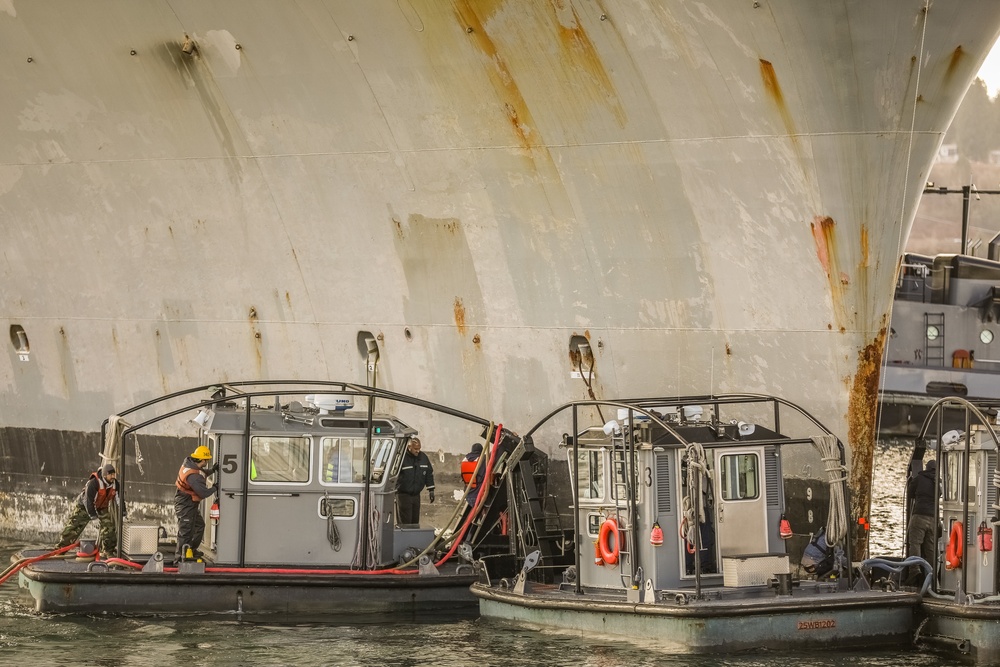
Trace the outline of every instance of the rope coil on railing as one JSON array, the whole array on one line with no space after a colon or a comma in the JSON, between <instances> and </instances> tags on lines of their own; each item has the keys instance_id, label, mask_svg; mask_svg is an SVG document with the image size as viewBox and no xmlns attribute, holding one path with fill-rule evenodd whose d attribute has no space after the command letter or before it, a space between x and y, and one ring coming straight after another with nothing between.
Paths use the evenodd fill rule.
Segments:
<instances>
[{"instance_id":1,"label":"rope coil on railing","mask_svg":"<svg viewBox=\"0 0 1000 667\"><path fill-rule=\"evenodd\" d=\"M826 529L826 540L831 546L838 543L846 537L848 531L845 500L846 496L845 485L847 478L847 469L841 462L836 437L832 435L812 436L812 441L819 452L825 467L830 494L829 502L830 508Z\"/></svg>"}]
</instances>

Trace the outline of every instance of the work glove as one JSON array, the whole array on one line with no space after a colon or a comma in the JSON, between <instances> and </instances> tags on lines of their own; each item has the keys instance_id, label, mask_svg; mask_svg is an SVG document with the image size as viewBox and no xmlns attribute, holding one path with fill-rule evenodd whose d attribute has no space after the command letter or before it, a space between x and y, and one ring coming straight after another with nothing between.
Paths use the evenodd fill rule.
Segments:
<instances>
[{"instance_id":1,"label":"work glove","mask_svg":"<svg viewBox=\"0 0 1000 667\"><path fill-rule=\"evenodd\" d=\"M216 462L209 470L209 475L213 475L215 474L219 471L219 467L220 467L218 462Z\"/></svg>"},{"instance_id":2,"label":"work glove","mask_svg":"<svg viewBox=\"0 0 1000 667\"><path fill-rule=\"evenodd\" d=\"M433 504L435 500L435 495L434 490L429 490L429 502Z\"/></svg>"}]
</instances>

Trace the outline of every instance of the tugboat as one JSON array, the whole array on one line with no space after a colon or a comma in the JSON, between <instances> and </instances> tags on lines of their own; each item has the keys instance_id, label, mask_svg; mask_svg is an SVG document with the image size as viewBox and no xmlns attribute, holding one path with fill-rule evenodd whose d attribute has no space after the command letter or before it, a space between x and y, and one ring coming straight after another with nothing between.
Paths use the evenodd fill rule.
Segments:
<instances>
[{"instance_id":1,"label":"tugboat","mask_svg":"<svg viewBox=\"0 0 1000 667\"><path fill-rule=\"evenodd\" d=\"M518 540L513 564L507 556L483 557L484 580L471 586L483 617L552 628L648 639L671 651L699 653L749 650L910 644L919 593L871 584L878 576L865 562L858 572L851 565L844 449L838 438L800 407L774 396L736 394L574 402L557 409L523 436L529 445L536 438L561 438L574 487L574 564L559 563L558 535L535 530L530 539ZM529 525L530 511L513 500L514 533ZM594 426L578 429L583 418L593 419Z\"/></svg>"},{"instance_id":2,"label":"tugboat","mask_svg":"<svg viewBox=\"0 0 1000 667\"><path fill-rule=\"evenodd\" d=\"M1000 294L1000 241L994 239L989 246L990 258L978 258L965 255L943 254L935 257L913 254L904 255L895 292L880 393L878 428L880 437L910 439L917 433L930 406L939 398L956 396L975 401L1000 399ZM962 422L947 423L945 430L962 429ZM947 411L946 417L962 418L956 411Z\"/></svg>"},{"instance_id":3,"label":"tugboat","mask_svg":"<svg viewBox=\"0 0 1000 667\"><path fill-rule=\"evenodd\" d=\"M143 460L139 442L155 444L171 424L197 425L198 438L188 438L191 452L206 446L219 466L217 502L202 502L200 512L209 528L204 555L178 548L158 522L123 520L121 503L116 505L119 557L81 563L75 552L25 551L0 579L18 574L22 594L38 612L153 614L183 612L345 614L442 610L475 614L475 603L468 586L478 578L475 558L507 545L479 527L469 530L476 515L465 501L460 499L450 528L440 533L413 525L396 525L394 514L395 487L407 441L418 433L398 417L375 411L376 402L416 415L421 410L432 433L443 418L453 417L470 423L470 440L484 436L498 448L511 434L484 419L404 395L346 382L234 382L193 388L138 405L103 422L104 461L115 463L126 497L130 479ZM481 495L499 512L503 503L491 489ZM364 402L364 409L353 410L355 401Z\"/></svg>"},{"instance_id":4,"label":"tugboat","mask_svg":"<svg viewBox=\"0 0 1000 667\"><path fill-rule=\"evenodd\" d=\"M922 461L926 443L937 444L938 455L936 479L937 489L935 515L940 519L929 589L920 606L922 618L915 634L917 643L934 645L974 660L978 664L1000 664L1000 591L994 531L1000 520L998 461L998 418L1000 401L974 403L959 397L944 397L932 405L918 436L913 460ZM947 424L963 423L962 430L945 430Z\"/></svg>"}]
</instances>

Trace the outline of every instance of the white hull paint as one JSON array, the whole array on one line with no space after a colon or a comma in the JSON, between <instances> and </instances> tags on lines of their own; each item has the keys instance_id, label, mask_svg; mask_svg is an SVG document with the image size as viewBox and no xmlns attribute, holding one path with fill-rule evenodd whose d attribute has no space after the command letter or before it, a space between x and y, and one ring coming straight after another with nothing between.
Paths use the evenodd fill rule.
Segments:
<instances>
[{"instance_id":1,"label":"white hull paint","mask_svg":"<svg viewBox=\"0 0 1000 667\"><path fill-rule=\"evenodd\" d=\"M19 360L16 335L0 357L0 428L93 432L107 413L169 391L218 379L317 377L359 381L367 378L358 332L370 332L380 344L377 384L526 428L556 404L588 395L584 381L572 377L571 340L586 336L595 355L593 390L598 397L755 390L785 396L815 414L856 452L855 480L866 479L873 437L878 370L898 260L933 154L1000 27L1000 3L971 0L960 11L926 0L820 2L704 0L427 1L409 0L266 2L174 0L27 3L0 1L0 52L4 95L0 97L0 327L22 327L30 348L27 362ZM457 453L468 448L434 423L419 424L428 449ZM190 57L181 52L186 33L198 47Z\"/></svg>"}]
</instances>

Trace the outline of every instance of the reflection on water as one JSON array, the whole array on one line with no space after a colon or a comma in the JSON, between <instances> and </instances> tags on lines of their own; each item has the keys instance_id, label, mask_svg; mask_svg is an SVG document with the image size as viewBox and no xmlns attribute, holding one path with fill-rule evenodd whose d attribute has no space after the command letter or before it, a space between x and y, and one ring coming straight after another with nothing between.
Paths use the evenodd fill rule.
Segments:
<instances>
[{"instance_id":1,"label":"reflection on water","mask_svg":"<svg viewBox=\"0 0 1000 667\"><path fill-rule=\"evenodd\" d=\"M903 508L906 474L912 451L912 445L886 445L879 442L874 455L872 494L872 507L869 519L871 527L870 544L870 554L877 556L903 556L905 541L905 526L903 522Z\"/></svg>"},{"instance_id":2,"label":"reflection on water","mask_svg":"<svg viewBox=\"0 0 1000 667\"><path fill-rule=\"evenodd\" d=\"M754 667L759 666L923 666L955 664L953 659L907 649L872 652L753 653L725 656L682 656L662 651L651 636L634 642L562 632L532 630L483 620L427 618L369 618L350 623L319 623L278 617L255 621L196 617L124 618L112 616L70 617L32 614L15 602L16 587L10 582L0 588L0 656L5 664L26 664L39 667L72 665L133 666L176 664L211 667L273 665L377 665L408 667L420 665L465 666L470 665L606 667L657 665ZM880 447L877 453L871 522L873 555L897 555L903 543L901 497L909 449ZM0 543L0 558L4 564L19 545Z\"/></svg>"}]
</instances>

